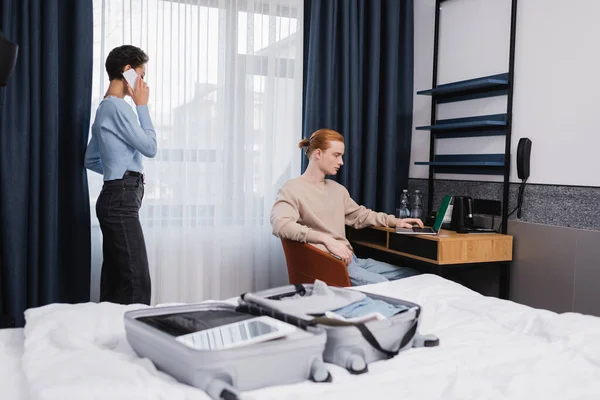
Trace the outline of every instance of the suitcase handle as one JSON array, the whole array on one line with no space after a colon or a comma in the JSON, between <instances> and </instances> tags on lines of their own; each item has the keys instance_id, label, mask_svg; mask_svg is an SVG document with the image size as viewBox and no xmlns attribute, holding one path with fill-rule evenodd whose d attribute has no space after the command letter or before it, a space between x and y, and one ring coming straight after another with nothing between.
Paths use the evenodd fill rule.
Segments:
<instances>
[{"instance_id":1,"label":"suitcase handle","mask_svg":"<svg viewBox=\"0 0 600 400\"><path fill-rule=\"evenodd\" d=\"M307 321L272 309L268 309L263 307L258 306L254 304L246 303L247 304L239 305L236 309L236 311L253 315L260 316L267 315L265 316L270 316L278 320L291 324L304 330L308 330L308 327L316 326L316 323L312 321Z\"/></svg>"},{"instance_id":2,"label":"suitcase handle","mask_svg":"<svg viewBox=\"0 0 600 400\"><path fill-rule=\"evenodd\" d=\"M306 288L301 284L293 284L294 290L290 292L281 293L276 295L272 295L265 298L272 300L281 300L282 298L291 297L295 295L305 296L306 292ZM242 299L244 298L245 293L241 295Z\"/></svg>"},{"instance_id":3,"label":"suitcase handle","mask_svg":"<svg viewBox=\"0 0 600 400\"><path fill-rule=\"evenodd\" d=\"M410 329L405 333L397 350L387 350L382 348L380 344L375 337L367 327L364 323L362 323L355 325L359 330L366 341L373 347L377 350L384 354L389 358L391 358L397 355L403 347L405 347L416 334L417 326L417 320L415 319Z\"/></svg>"}]
</instances>

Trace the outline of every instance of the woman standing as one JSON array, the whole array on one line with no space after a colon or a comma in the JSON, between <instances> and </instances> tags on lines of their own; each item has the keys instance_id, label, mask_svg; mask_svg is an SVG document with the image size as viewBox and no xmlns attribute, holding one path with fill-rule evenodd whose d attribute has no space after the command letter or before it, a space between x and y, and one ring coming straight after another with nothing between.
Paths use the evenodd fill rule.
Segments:
<instances>
[{"instance_id":1,"label":"woman standing","mask_svg":"<svg viewBox=\"0 0 600 400\"><path fill-rule=\"evenodd\" d=\"M127 45L112 49L104 63L110 82L106 95L98 107L92 129L92 137L85 153L85 167L104 176L104 184L96 204L96 210L103 236L103 257L101 280L100 300L123 304L141 303L150 305L151 285L146 247L139 217L139 211L144 193L143 156L153 158L157 151L156 136L148 109L149 89L144 80L148 56L138 47ZM122 73L131 69L137 73L134 89L128 84ZM124 99L126 95L130 96L136 105L137 117L130 105Z\"/></svg>"}]
</instances>

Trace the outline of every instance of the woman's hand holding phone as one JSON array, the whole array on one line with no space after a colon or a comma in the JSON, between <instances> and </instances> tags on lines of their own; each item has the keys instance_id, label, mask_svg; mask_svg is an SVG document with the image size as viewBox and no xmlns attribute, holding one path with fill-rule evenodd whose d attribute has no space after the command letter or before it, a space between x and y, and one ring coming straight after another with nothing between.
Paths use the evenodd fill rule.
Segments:
<instances>
[{"instance_id":1,"label":"woman's hand holding phone","mask_svg":"<svg viewBox=\"0 0 600 400\"><path fill-rule=\"evenodd\" d=\"M128 88L129 94L132 98L134 102L137 106L144 105L148 105L149 95L149 88L145 82L139 75L136 79L135 88L136 89L132 89L128 83Z\"/></svg>"}]
</instances>

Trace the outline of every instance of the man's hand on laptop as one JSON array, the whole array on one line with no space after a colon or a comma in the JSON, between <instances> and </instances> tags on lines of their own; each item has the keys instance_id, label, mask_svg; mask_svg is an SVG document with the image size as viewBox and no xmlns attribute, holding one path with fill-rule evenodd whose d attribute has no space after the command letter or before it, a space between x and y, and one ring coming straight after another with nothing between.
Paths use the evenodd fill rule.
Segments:
<instances>
[{"instance_id":1,"label":"man's hand on laptop","mask_svg":"<svg viewBox=\"0 0 600 400\"><path fill-rule=\"evenodd\" d=\"M352 260L352 253L348 247L339 241L334 239L333 237L328 237L323 243L328 250L328 251L342 259L346 264L350 264Z\"/></svg>"},{"instance_id":2,"label":"man's hand on laptop","mask_svg":"<svg viewBox=\"0 0 600 400\"><path fill-rule=\"evenodd\" d=\"M409 229L413 228L414 224L421 228L425 227L423 223L420 219L416 218L405 218L403 219L396 219L396 227L399 228L405 228Z\"/></svg>"}]
</instances>

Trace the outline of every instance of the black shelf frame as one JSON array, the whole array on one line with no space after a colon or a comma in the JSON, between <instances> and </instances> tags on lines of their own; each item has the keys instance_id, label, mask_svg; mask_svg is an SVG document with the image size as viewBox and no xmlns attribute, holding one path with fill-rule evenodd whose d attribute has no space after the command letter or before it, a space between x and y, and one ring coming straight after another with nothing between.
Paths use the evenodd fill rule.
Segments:
<instances>
[{"instance_id":1,"label":"black shelf frame","mask_svg":"<svg viewBox=\"0 0 600 400\"><path fill-rule=\"evenodd\" d=\"M510 162L511 150L515 52L517 13L517 0L511 0L509 63L507 73L498 74L438 85L438 62L440 31L440 5L448 0L436 0L434 26L433 69L431 89L418 91L417 94L432 96L430 121L430 125L415 128L419 130L430 130L429 162L415 162L416 165L429 165L428 194L428 215L432 212L433 206L435 173L443 173L503 175L502 212L502 233L506 234L507 230L509 192L510 188ZM488 116L471 117L448 120L437 120L437 105L450 102L455 102L501 95L507 95L507 113ZM504 154L484 155L469 154L455 155L436 155L436 140L458 137L485 136L496 136L504 135L505 139Z\"/></svg>"}]
</instances>

